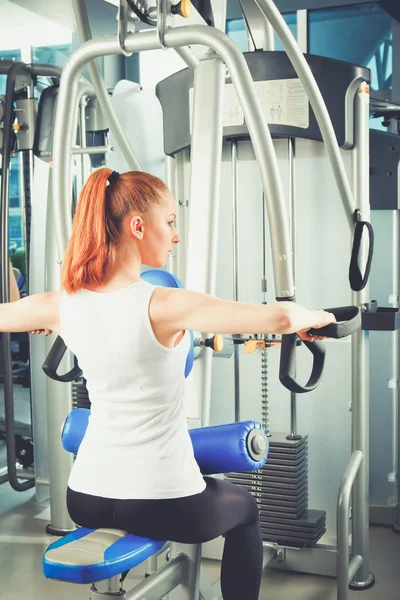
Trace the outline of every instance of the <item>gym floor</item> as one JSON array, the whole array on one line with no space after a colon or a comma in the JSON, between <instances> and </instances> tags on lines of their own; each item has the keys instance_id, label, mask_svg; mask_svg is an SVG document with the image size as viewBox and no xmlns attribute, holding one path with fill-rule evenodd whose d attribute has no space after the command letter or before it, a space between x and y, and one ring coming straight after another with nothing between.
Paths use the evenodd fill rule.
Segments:
<instances>
[{"instance_id":1,"label":"gym floor","mask_svg":"<svg viewBox=\"0 0 400 600\"><path fill-rule=\"evenodd\" d=\"M0 562L1 600L13 600L17 597L22 597L26 600L44 600L52 598L59 600L89 600L89 586L81 586L46 580L42 574L41 559L44 549L56 539L45 534L45 527L49 520L49 509L47 503L42 504L37 502L32 490L22 493L14 492L7 483L0 486ZM395 534L390 528L371 527L371 567L376 577L375 587L363 592L350 592L350 600L381 600L400 600L400 536ZM260 600L336 600L336 588L334 579L276 571L269 568L264 571ZM125 589L130 589L143 577L144 565L129 574L125 582ZM215 561L204 561L211 582L219 577L219 563Z\"/></svg>"}]
</instances>

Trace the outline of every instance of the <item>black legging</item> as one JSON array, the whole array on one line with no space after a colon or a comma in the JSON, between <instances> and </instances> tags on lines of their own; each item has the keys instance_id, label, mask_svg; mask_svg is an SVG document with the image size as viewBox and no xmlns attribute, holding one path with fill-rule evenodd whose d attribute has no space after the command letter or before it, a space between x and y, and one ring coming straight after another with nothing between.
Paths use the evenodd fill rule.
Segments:
<instances>
[{"instance_id":1,"label":"black legging","mask_svg":"<svg viewBox=\"0 0 400 600\"><path fill-rule=\"evenodd\" d=\"M227 481L205 477L206 488L202 493L182 498L157 500L132 500L110 499L84 494L68 489L67 497L68 511L73 521L79 525L90 528L117 528L139 536L190 544L202 543L216 538L221 535L226 536L221 568L221 588L224 600L258 600L261 579L263 552L258 510L253 497L245 490Z\"/></svg>"}]
</instances>

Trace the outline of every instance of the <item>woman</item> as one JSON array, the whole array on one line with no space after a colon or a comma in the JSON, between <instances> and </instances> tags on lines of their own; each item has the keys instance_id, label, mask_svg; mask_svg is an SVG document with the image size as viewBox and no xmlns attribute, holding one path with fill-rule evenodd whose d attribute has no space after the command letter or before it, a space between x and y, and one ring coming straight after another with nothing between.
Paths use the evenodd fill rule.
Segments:
<instances>
[{"instance_id":1,"label":"woman","mask_svg":"<svg viewBox=\"0 0 400 600\"><path fill-rule=\"evenodd\" d=\"M334 316L323 311L310 311L290 302L262 305L231 302L188 290L156 287L140 279L141 264L159 268L166 264L168 254L180 240L175 228L176 201L162 181L146 173L130 172L120 175L107 169L100 169L91 175L81 193L63 268L63 291L36 295L0 308L0 331L55 330L77 357L86 379L92 405L89 425L70 476L67 498L71 518L80 526L118 528L141 536L185 543L201 543L224 534L225 542L221 573L221 588L225 600L257 600L262 568L262 543L256 503L247 491L221 479L203 478L195 461L186 423L184 367L190 342L188 330L222 333L298 333L303 339L312 340L307 330L324 326L334 321Z\"/></svg>"}]
</instances>

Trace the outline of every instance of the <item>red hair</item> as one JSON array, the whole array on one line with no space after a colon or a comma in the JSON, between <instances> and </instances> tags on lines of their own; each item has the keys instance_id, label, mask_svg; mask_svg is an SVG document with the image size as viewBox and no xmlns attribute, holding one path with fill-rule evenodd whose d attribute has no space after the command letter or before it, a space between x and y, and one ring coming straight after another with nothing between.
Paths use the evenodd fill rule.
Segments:
<instances>
[{"instance_id":1,"label":"red hair","mask_svg":"<svg viewBox=\"0 0 400 600\"><path fill-rule=\"evenodd\" d=\"M83 288L100 286L112 270L117 255L123 221L125 217L134 212L145 218L153 205L160 205L163 196L169 190L163 181L147 173L132 171L120 175L108 185L108 179L112 172L109 168L101 168L90 175L82 190L73 222L72 232L66 252L63 269L63 286L67 293L74 293Z\"/></svg>"}]
</instances>

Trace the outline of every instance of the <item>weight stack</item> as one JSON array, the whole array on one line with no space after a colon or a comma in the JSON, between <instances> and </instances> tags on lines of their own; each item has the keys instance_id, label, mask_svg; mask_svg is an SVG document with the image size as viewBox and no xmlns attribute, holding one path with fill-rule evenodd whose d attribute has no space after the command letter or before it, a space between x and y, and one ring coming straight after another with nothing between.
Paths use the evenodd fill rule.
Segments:
<instances>
[{"instance_id":1,"label":"weight stack","mask_svg":"<svg viewBox=\"0 0 400 600\"><path fill-rule=\"evenodd\" d=\"M72 392L73 408L83 408L90 409L91 403L89 397L88 391L86 385L86 381L83 377L81 379L72 383Z\"/></svg>"},{"instance_id":2,"label":"weight stack","mask_svg":"<svg viewBox=\"0 0 400 600\"><path fill-rule=\"evenodd\" d=\"M326 531L326 512L308 509L308 435L298 440L288 440L285 433L273 433L269 439L269 452L267 462L261 470L245 473L231 473L226 475L226 479L247 489L255 498L259 508L261 529L264 541L275 542L280 544L301 547L313 545L319 540Z\"/></svg>"}]
</instances>

